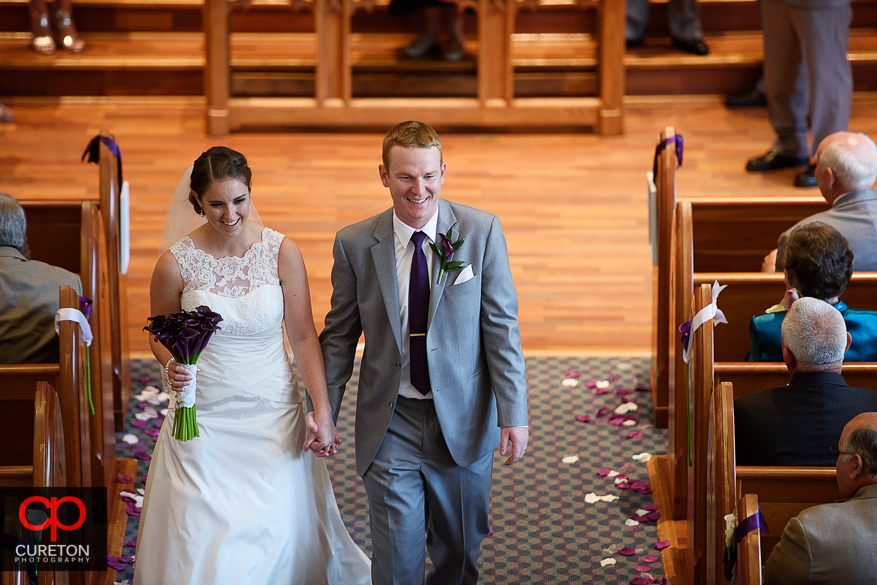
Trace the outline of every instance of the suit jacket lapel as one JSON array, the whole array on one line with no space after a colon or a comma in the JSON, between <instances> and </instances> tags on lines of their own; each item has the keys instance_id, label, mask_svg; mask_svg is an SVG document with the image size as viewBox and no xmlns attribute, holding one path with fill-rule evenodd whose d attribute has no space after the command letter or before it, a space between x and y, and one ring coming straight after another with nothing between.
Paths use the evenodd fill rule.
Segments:
<instances>
[{"instance_id":1,"label":"suit jacket lapel","mask_svg":"<svg viewBox=\"0 0 877 585\"><path fill-rule=\"evenodd\" d=\"M391 209L384 213L377 225L373 234L377 242L371 249L372 256L385 307L394 335L400 355L402 351L401 323L398 287L395 262L395 249L392 216L393 210Z\"/></svg>"},{"instance_id":2,"label":"suit jacket lapel","mask_svg":"<svg viewBox=\"0 0 877 585\"><path fill-rule=\"evenodd\" d=\"M435 283L438 276L438 266L436 266L436 271L433 276L433 281L430 296L430 303L428 317L428 330L431 325L450 274L448 273L443 274L441 282ZM444 200L439 200L439 210L436 239L440 240L440 234L446 234L449 229L456 225L457 219L451 208ZM457 230L452 230L452 241L456 241L459 236Z\"/></svg>"}]
</instances>

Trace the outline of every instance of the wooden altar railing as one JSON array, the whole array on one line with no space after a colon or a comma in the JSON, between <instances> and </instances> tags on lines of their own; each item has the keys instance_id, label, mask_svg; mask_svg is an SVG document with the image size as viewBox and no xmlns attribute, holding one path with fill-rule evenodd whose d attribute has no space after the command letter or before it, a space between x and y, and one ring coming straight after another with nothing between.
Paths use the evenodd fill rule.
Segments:
<instances>
[{"instance_id":1,"label":"wooden altar railing","mask_svg":"<svg viewBox=\"0 0 877 585\"><path fill-rule=\"evenodd\" d=\"M539 8L540 0L459 0L460 8L474 7L478 18L477 96L444 98L356 98L352 96L351 19L357 8L368 7L368 0L318 0L299 2L313 10L318 45L314 98L232 97L230 91L229 5L227 0L205 0L204 17L206 48L205 92L207 99L207 131L214 136L245 127L332 127L337 128L388 127L407 119L418 119L437 126L476 127L565 128L591 127L601 134L619 134L623 132L624 51L625 0L576 0L577 7L597 10L598 66L598 95L586 97L515 98L512 53L512 35L518 9L524 6Z\"/></svg>"}]
</instances>

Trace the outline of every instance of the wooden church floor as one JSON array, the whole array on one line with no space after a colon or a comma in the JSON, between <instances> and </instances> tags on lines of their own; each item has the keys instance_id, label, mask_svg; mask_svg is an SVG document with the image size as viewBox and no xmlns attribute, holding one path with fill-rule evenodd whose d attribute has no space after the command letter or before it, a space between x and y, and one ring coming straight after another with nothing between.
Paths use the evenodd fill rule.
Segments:
<instances>
[{"instance_id":1,"label":"wooden church floor","mask_svg":"<svg viewBox=\"0 0 877 585\"><path fill-rule=\"evenodd\" d=\"M646 174L651 167L657 133L672 124L685 138L684 163L678 175L678 196L685 198L724 196L819 196L818 190L792 187L793 170L751 175L742 169L747 158L767 151L774 137L764 108L728 110L720 96L627 98L624 136L604 137L592 134L441 133L448 172L441 196L496 213L503 223L520 304L520 322L525 352L555 355L646 355L650 348L652 267L649 255ZM292 237L301 247L309 272L315 321L319 330L329 305L332 240L337 229L386 209L391 201L378 179L382 133L241 133L213 139L204 132L204 101L198 98L4 98L16 113L12 124L0 124L0 190L20 199L75 199L97 197L98 168L78 161L88 140L104 128L114 134L121 149L124 179L131 183L132 254L128 282L129 339L135 357L148 351L143 325L149 312L148 288L167 202L183 171L203 150L222 143L246 153L254 172L253 200L268 225ZM877 94L856 94L849 128L877 137Z\"/></svg>"}]
</instances>

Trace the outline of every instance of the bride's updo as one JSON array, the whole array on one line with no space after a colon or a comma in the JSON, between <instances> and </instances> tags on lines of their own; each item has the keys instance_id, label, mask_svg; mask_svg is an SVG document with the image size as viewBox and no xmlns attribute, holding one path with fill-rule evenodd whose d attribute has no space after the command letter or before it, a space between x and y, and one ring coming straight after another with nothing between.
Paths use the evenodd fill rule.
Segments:
<instances>
[{"instance_id":1,"label":"bride's updo","mask_svg":"<svg viewBox=\"0 0 877 585\"><path fill-rule=\"evenodd\" d=\"M203 215L203 209L197 199L202 198L206 192L215 181L227 179L237 179L246 185L249 190L252 185L252 173L243 154L223 146L217 146L209 149L200 155L193 165L190 183L189 201L199 215Z\"/></svg>"}]
</instances>

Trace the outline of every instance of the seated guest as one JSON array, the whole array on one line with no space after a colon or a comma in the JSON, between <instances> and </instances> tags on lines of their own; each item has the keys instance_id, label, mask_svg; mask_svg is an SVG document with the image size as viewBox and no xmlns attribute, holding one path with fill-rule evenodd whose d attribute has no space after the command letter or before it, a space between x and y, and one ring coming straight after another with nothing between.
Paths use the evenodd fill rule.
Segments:
<instances>
[{"instance_id":1,"label":"seated guest","mask_svg":"<svg viewBox=\"0 0 877 585\"><path fill-rule=\"evenodd\" d=\"M38 363L59 362L59 348L54 323L55 314L59 308L59 286L68 284L80 294L82 290L79 276L59 267L28 259L26 243L26 221L24 211L15 199L0 192L0 364Z\"/></svg>"},{"instance_id":2,"label":"seated guest","mask_svg":"<svg viewBox=\"0 0 877 585\"><path fill-rule=\"evenodd\" d=\"M877 540L877 412L868 412L856 416L844 427L836 457L837 483L841 498L838 502L810 507L789 521L778 544L773 550L764 567L763 578L765 585L789 585L823 583L860 584L877 582L877 555L874 547Z\"/></svg>"},{"instance_id":3,"label":"seated guest","mask_svg":"<svg viewBox=\"0 0 877 585\"><path fill-rule=\"evenodd\" d=\"M737 465L806 465L829 466L835 462L825 446L834 444L845 423L860 413L877 411L877 391L847 386L841 374L844 352L851 344L841 314L829 304L818 299L806 297L794 302L782 324L782 355L792 377L788 385L737 399L734 404L736 459Z\"/></svg>"},{"instance_id":4,"label":"seated guest","mask_svg":"<svg viewBox=\"0 0 877 585\"><path fill-rule=\"evenodd\" d=\"M855 255L854 271L877 271L877 192L873 188L877 175L877 147L869 137L863 134L843 131L831 134L822 140L815 156L816 163L815 178L823 196L832 208L803 219L793 227L815 221L822 221L835 227L846 237ZM783 270L783 260L790 229L780 235L777 249L768 254L765 258L762 270L771 272Z\"/></svg>"},{"instance_id":5,"label":"seated guest","mask_svg":"<svg viewBox=\"0 0 877 585\"><path fill-rule=\"evenodd\" d=\"M785 275L788 292L780 304L770 308L766 314L753 317L750 324L751 349L746 356L746 361L782 361L781 342L781 325L789 305L798 297L813 297L826 301L839 311L853 340L851 348L845 353L844 362L877 362L877 311L848 308L839 298L849 285L854 257L846 239L833 227L822 222L814 222L796 227L790 233L786 249Z\"/></svg>"}]
</instances>

